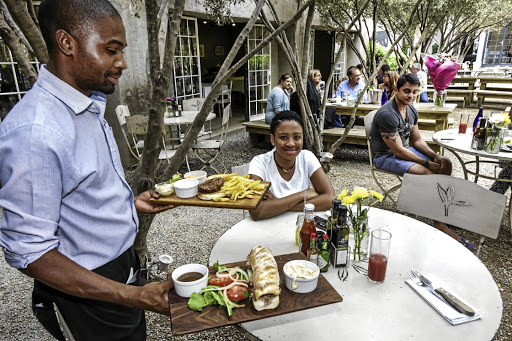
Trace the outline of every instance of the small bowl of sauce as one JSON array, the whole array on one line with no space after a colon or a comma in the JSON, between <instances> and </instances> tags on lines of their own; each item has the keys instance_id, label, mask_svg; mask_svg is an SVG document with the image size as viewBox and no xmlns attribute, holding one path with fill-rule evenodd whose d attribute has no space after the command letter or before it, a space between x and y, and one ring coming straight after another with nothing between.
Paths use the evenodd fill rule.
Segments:
<instances>
[{"instance_id":1,"label":"small bowl of sauce","mask_svg":"<svg viewBox=\"0 0 512 341\"><path fill-rule=\"evenodd\" d=\"M174 285L175 290L178 295L186 298L190 297L193 292L199 293L201 289L207 286L208 280L208 269L206 266L199 264L187 264L179 267L172 272L172 278Z\"/></svg>"}]
</instances>

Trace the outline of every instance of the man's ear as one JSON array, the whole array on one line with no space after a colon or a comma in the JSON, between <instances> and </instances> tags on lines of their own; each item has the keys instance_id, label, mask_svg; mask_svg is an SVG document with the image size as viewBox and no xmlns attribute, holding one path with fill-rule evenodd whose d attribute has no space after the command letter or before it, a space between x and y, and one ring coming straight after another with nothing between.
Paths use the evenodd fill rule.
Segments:
<instances>
[{"instance_id":1,"label":"man's ear","mask_svg":"<svg viewBox=\"0 0 512 341\"><path fill-rule=\"evenodd\" d=\"M69 56L73 55L75 51L77 45L76 44L76 40L69 33L62 29L58 29L56 33L56 43L58 48L64 55Z\"/></svg>"}]
</instances>

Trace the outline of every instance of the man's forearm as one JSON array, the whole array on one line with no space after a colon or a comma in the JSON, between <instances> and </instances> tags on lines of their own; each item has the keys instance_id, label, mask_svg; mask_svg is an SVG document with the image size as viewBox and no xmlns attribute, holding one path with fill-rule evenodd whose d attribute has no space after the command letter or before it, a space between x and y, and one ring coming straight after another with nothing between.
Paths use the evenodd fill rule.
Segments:
<instances>
[{"instance_id":1,"label":"man's forearm","mask_svg":"<svg viewBox=\"0 0 512 341\"><path fill-rule=\"evenodd\" d=\"M129 286L110 280L84 268L63 255L58 251L54 249L46 253L37 260L32 263L25 269L20 269L23 273L40 281L52 287L68 294L80 297L131 306L137 306L133 299L137 296L137 287Z\"/></svg>"},{"instance_id":2,"label":"man's forearm","mask_svg":"<svg viewBox=\"0 0 512 341\"><path fill-rule=\"evenodd\" d=\"M433 159L438 155L428 146L428 144L423 140L422 140L413 144L413 147L425 155Z\"/></svg>"}]
</instances>

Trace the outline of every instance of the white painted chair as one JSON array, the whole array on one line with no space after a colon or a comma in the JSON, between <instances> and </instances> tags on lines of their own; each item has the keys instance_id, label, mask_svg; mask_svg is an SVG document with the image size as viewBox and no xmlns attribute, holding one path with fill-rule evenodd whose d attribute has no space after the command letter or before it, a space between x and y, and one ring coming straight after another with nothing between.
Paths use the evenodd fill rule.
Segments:
<instances>
[{"instance_id":1,"label":"white painted chair","mask_svg":"<svg viewBox=\"0 0 512 341\"><path fill-rule=\"evenodd\" d=\"M132 135L128 133L126 122L126 117L130 116L129 108L125 105L118 105L115 110L118 121L120 125L123 136L128 146L131 153L136 159L140 158L142 151L144 147L144 141L139 139L136 135Z\"/></svg>"},{"instance_id":2,"label":"white painted chair","mask_svg":"<svg viewBox=\"0 0 512 341\"><path fill-rule=\"evenodd\" d=\"M205 169L206 167L210 167L218 173L222 173L226 172L227 168L225 165L218 157L221 151L224 146L227 139L228 128L231 109L231 104L229 104L223 109L222 122L222 126L221 133L218 139L214 140L201 140L196 142L192 148L192 150L200 161L203 163L201 170ZM211 164L216 161L221 164L223 171L219 171L216 167Z\"/></svg>"},{"instance_id":3,"label":"white painted chair","mask_svg":"<svg viewBox=\"0 0 512 341\"><path fill-rule=\"evenodd\" d=\"M395 204L396 204L395 200L391 196L391 194L401 188L402 180L400 176L394 173L389 172L382 170L377 169L373 163L372 153L371 146L371 129L373 120L375 115L377 111L375 110L366 115L364 118L365 133L366 135L368 152L369 158L370 168L372 176L375 182L382 191L384 196L384 201L387 197ZM384 174L389 177L390 176L396 177L399 182L398 184L392 187L385 187L383 183L380 179L376 174Z\"/></svg>"},{"instance_id":4,"label":"white painted chair","mask_svg":"<svg viewBox=\"0 0 512 341\"><path fill-rule=\"evenodd\" d=\"M233 166L231 169L231 173L236 173L240 176L243 176L249 174L249 167L250 163L246 163L238 166Z\"/></svg>"},{"instance_id":5,"label":"white painted chair","mask_svg":"<svg viewBox=\"0 0 512 341\"><path fill-rule=\"evenodd\" d=\"M127 130L130 135L134 137L147 134L148 117L145 115L135 115L133 116L125 116ZM162 127L162 142L163 148L160 152L158 157L159 161L166 160L170 163L169 159L176 153L176 150L166 147L165 138L164 136L165 132L165 127Z\"/></svg>"},{"instance_id":6,"label":"white painted chair","mask_svg":"<svg viewBox=\"0 0 512 341\"><path fill-rule=\"evenodd\" d=\"M397 207L400 210L449 224L481 235L476 255L479 256L485 237L496 239L498 235L506 204L506 196L488 190L473 182L463 179L445 175L424 175L404 174L403 181Z\"/></svg>"},{"instance_id":7,"label":"white painted chair","mask_svg":"<svg viewBox=\"0 0 512 341\"><path fill-rule=\"evenodd\" d=\"M240 176L248 175L249 173L249 167L250 163L246 163L241 165L231 167L231 173L236 173ZM243 216L244 220L246 215L246 210L242 210Z\"/></svg>"}]
</instances>

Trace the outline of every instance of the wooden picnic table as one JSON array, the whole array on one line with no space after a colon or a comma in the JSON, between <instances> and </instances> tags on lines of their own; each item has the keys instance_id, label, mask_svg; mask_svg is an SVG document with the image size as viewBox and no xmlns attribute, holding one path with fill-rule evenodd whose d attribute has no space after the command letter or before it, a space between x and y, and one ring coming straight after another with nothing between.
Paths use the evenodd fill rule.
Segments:
<instances>
[{"instance_id":1,"label":"wooden picnic table","mask_svg":"<svg viewBox=\"0 0 512 341\"><path fill-rule=\"evenodd\" d=\"M415 106L418 112L420 119L427 120L435 120L435 131L447 129L449 116L457 106L457 104L446 104L442 107L438 107L431 103L415 103ZM360 104L357 109L356 115L363 117L373 110L377 110L382 106L378 104ZM344 115L346 116L351 115L354 105L345 105L345 106L333 103L328 103L327 106L335 108L338 115Z\"/></svg>"},{"instance_id":2,"label":"wooden picnic table","mask_svg":"<svg viewBox=\"0 0 512 341\"><path fill-rule=\"evenodd\" d=\"M449 116L457 106L457 104L451 103L441 107L436 106L431 103L414 103L418 111L420 119L427 120L435 120L435 131L443 130L448 128L448 121ZM338 115L350 116L355 105L342 105L334 103L327 103L327 107L333 107ZM380 109L381 105L377 104L365 104L361 103L357 108L356 115L362 117L366 116L369 112ZM266 106L267 99L263 99L258 101Z\"/></svg>"}]
</instances>

